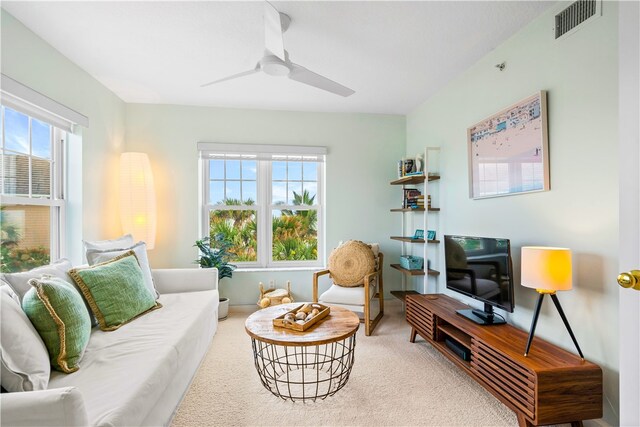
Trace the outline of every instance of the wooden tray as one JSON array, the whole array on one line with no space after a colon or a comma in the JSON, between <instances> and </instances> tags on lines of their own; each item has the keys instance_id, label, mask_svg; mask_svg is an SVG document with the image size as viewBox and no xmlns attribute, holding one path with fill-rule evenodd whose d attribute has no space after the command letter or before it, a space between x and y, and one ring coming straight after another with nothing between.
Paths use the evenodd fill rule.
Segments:
<instances>
[{"instance_id":1,"label":"wooden tray","mask_svg":"<svg viewBox=\"0 0 640 427\"><path fill-rule=\"evenodd\" d=\"M291 313L295 315L299 309L303 307L306 304L302 304L274 319L273 320L273 325L276 327L280 327L294 330L302 332L306 330L323 319L329 315L330 311L330 307L317 303L309 303L311 304L320 306L320 310L318 314L312 318L306 321L302 324L294 323L285 323L284 318L287 314Z\"/></svg>"}]
</instances>

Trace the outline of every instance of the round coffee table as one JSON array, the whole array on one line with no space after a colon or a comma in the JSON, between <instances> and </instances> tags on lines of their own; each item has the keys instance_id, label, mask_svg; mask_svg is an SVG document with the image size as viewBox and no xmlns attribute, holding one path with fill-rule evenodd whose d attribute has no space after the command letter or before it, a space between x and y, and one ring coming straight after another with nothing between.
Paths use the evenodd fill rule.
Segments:
<instances>
[{"instance_id":1,"label":"round coffee table","mask_svg":"<svg viewBox=\"0 0 640 427\"><path fill-rule=\"evenodd\" d=\"M323 399L334 394L347 383L354 360L356 332L359 326L359 317L354 313L341 307L331 307L329 315L306 331L302 332L273 326L273 319L301 305L301 302L265 308L254 313L246 319L245 328L251 338L255 365L262 383L271 393L285 400L299 401Z\"/></svg>"}]
</instances>

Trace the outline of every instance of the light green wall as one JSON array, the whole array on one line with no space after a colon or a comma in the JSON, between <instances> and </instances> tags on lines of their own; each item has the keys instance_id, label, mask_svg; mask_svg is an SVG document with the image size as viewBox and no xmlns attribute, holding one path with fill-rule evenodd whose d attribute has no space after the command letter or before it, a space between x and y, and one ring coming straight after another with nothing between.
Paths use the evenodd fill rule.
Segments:
<instances>
[{"instance_id":1,"label":"light green wall","mask_svg":"<svg viewBox=\"0 0 640 427\"><path fill-rule=\"evenodd\" d=\"M342 240L355 239L372 242L380 242L382 251L391 258L399 256L399 245L395 245L387 238L398 225L388 210L397 205L398 196L388 184L395 174L395 160L403 157L406 125L404 116L361 114L343 114L267 111L163 105L128 104L126 108L127 125L126 146L128 151L142 151L148 153L151 160L158 199L158 229L155 249L149 252L153 267L189 267L197 256L193 243L198 237L198 161L197 142L327 146L328 150L326 169L326 231L327 253ZM291 272L236 272L232 280L222 284L222 293L232 299L232 304L254 304L259 297L258 282L276 280L277 285L284 286L285 280L291 280L293 292L298 300L310 300L312 271ZM399 287L399 277L388 270L385 276L387 291Z\"/></svg>"},{"instance_id":2,"label":"light green wall","mask_svg":"<svg viewBox=\"0 0 640 427\"><path fill-rule=\"evenodd\" d=\"M618 290L616 286L618 241L618 174L616 169L618 130L617 3L604 2L603 17L585 24L578 32L556 42L553 37L554 16L566 3L551 9L482 59L407 116L407 153L414 153L426 145L442 146L442 219L443 233L504 237L511 239L516 273L516 309L510 321L525 330L529 329L536 292L519 286L520 247L524 245L562 246L572 248L574 256L574 290L558 295L586 358L601 365L605 374L605 419L615 425L617 421L618 395ZM540 90L548 90L548 109L551 191L481 200L469 200L466 131L467 127ZM535 334L575 352L573 345L550 300L545 302ZM502 73L493 66L506 60L506 68Z\"/></svg>"},{"instance_id":3,"label":"light green wall","mask_svg":"<svg viewBox=\"0 0 640 427\"><path fill-rule=\"evenodd\" d=\"M74 198L74 206L82 210L81 218L74 210L68 214L76 222L80 218L82 225L82 233L75 233L74 247L69 248L76 262L80 262L81 244L80 235L87 239L97 239L112 236L120 231L117 196L117 160L124 141L124 102L84 71L2 9L1 14L1 69L2 73L70 108L88 117L90 122L89 128L80 130L82 137L82 186L74 186L82 189L82 199ZM77 138L72 142L77 147Z\"/></svg>"}]
</instances>

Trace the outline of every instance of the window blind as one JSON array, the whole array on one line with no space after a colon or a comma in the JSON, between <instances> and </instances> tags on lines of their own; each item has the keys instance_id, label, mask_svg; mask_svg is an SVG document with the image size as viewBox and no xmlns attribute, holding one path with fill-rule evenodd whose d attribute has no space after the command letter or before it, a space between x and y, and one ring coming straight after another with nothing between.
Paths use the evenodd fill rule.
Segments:
<instances>
[{"instance_id":1,"label":"window blind","mask_svg":"<svg viewBox=\"0 0 640 427\"><path fill-rule=\"evenodd\" d=\"M303 161L324 162L324 157L327 153L327 148L319 146L298 146L276 145L248 144L231 144L219 143L199 142L197 146L200 154L200 158L211 158L268 160L288 160Z\"/></svg>"},{"instance_id":2,"label":"window blind","mask_svg":"<svg viewBox=\"0 0 640 427\"><path fill-rule=\"evenodd\" d=\"M73 133L73 125L79 125L85 127L89 127L89 121L87 117L59 103L3 74L1 74L0 90L1 96L0 102L4 105L10 108L50 124L65 131Z\"/></svg>"}]
</instances>

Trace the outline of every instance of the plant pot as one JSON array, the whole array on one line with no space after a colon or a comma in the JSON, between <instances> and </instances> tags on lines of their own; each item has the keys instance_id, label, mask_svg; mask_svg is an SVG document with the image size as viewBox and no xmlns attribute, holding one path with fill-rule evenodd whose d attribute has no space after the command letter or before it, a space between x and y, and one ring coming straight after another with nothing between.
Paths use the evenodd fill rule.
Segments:
<instances>
[{"instance_id":1,"label":"plant pot","mask_svg":"<svg viewBox=\"0 0 640 427\"><path fill-rule=\"evenodd\" d=\"M221 297L219 300L218 320L225 320L228 316L229 304L229 300L230 299Z\"/></svg>"}]
</instances>

